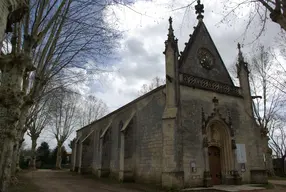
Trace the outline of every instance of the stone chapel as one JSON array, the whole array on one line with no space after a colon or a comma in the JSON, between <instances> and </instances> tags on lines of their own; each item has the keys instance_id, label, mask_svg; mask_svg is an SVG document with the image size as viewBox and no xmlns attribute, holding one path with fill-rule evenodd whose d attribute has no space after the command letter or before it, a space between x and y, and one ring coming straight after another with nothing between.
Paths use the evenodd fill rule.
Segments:
<instances>
[{"instance_id":1,"label":"stone chapel","mask_svg":"<svg viewBox=\"0 0 286 192\"><path fill-rule=\"evenodd\" d=\"M174 35L171 17L169 21L168 37L165 43L165 58L166 84L157 88L98 120L78 130L72 152L72 170L82 173L89 172L101 177L113 177L123 181L131 181L147 183L160 184L164 187L177 187L181 188L203 186L208 187L213 185L251 183L266 183L267 179L265 163L265 155L268 149L267 132L257 125L252 108L252 100L255 96L251 95L250 89L248 64L244 60L239 44L238 47L237 75L241 86L235 86L211 37L203 20L204 7L199 1L195 7L198 21L193 33L183 51L179 52L177 41Z\"/></svg>"}]
</instances>

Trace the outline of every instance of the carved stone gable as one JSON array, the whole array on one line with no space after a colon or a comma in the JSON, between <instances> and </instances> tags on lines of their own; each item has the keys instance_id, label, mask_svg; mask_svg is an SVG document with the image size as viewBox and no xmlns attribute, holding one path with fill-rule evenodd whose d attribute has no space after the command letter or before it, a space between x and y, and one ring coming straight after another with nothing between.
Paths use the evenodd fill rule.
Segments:
<instances>
[{"instance_id":1,"label":"carved stone gable","mask_svg":"<svg viewBox=\"0 0 286 192\"><path fill-rule=\"evenodd\" d=\"M203 78L233 86L233 83L227 70L223 62L213 41L204 23L200 21L197 27L195 27L195 32L191 36L189 41L186 45L185 49L181 55L179 62L180 64L180 72Z\"/></svg>"},{"instance_id":2,"label":"carved stone gable","mask_svg":"<svg viewBox=\"0 0 286 192\"><path fill-rule=\"evenodd\" d=\"M234 137L234 130L232 125L232 121L230 112L229 111L226 117L225 117L221 114L218 108L218 102L219 102L217 98L215 96L213 99L214 106L213 111L210 115L206 115L203 108L202 109L202 134L206 134L206 129L209 123L213 120L217 120L223 122L225 126L229 129L230 136L233 137ZM216 138L216 130L212 128L211 129L211 135L209 135L209 138Z\"/></svg>"}]
</instances>

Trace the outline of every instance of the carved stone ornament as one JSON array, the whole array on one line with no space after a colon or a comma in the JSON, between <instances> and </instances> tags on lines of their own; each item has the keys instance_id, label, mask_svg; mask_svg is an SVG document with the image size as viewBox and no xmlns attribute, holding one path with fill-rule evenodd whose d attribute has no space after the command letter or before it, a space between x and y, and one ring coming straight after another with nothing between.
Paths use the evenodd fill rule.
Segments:
<instances>
[{"instance_id":1,"label":"carved stone ornament","mask_svg":"<svg viewBox=\"0 0 286 192\"><path fill-rule=\"evenodd\" d=\"M214 65L214 58L210 51L208 49L204 48L199 48L198 52L197 53L197 57L200 64L203 67L208 70L212 69Z\"/></svg>"},{"instance_id":2,"label":"carved stone ornament","mask_svg":"<svg viewBox=\"0 0 286 192\"><path fill-rule=\"evenodd\" d=\"M204 16L201 14L204 13L204 5L200 3L200 0L198 0L197 3L198 3L195 7L196 12L194 13L198 14L197 19L203 19Z\"/></svg>"},{"instance_id":3,"label":"carved stone ornament","mask_svg":"<svg viewBox=\"0 0 286 192\"><path fill-rule=\"evenodd\" d=\"M230 136L233 137L234 137L234 130L232 126L231 118L229 118L229 122L225 119L227 118L223 118L217 107L218 103L219 103L217 98L215 97L214 96L213 101L216 105L217 106L214 106L213 112L207 117L205 117L205 114L202 107L202 134L205 135L207 127L211 121L215 119L220 121L224 123L227 127L230 133ZM211 142L216 142L220 140L220 138L216 138L217 133L216 135L214 128L213 130L211 126L211 131L213 134L209 137L211 140ZM227 115L230 117L230 114ZM213 140L211 139L212 137L213 139Z\"/></svg>"},{"instance_id":4,"label":"carved stone ornament","mask_svg":"<svg viewBox=\"0 0 286 192\"><path fill-rule=\"evenodd\" d=\"M239 87L232 86L214 81L206 79L199 77L195 77L195 76L183 73L181 73L182 77L181 85L182 84L191 87L204 89L213 91L218 93L222 93L234 96L242 97L239 91Z\"/></svg>"}]
</instances>

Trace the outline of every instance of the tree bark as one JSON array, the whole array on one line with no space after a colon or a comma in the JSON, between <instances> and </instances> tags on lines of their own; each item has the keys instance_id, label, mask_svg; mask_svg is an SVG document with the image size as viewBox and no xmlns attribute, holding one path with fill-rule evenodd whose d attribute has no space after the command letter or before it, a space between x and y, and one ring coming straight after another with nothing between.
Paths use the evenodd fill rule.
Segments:
<instances>
[{"instance_id":1,"label":"tree bark","mask_svg":"<svg viewBox=\"0 0 286 192\"><path fill-rule=\"evenodd\" d=\"M6 192L10 182L11 172L12 159L13 155L14 144L13 140L8 137L7 137L4 142L5 143L4 150L4 162L2 167L2 173L0 187L1 187L0 190L2 192Z\"/></svg>"},{"instance_id":2,"label":"tree bark","mask_svg":"<svg viewBox=\"0 0 286 192\"><path fill-rule=\"evenodd\" d=\"M0 97L0 112L1 116L0 121L0 129L1 141L3 138L3 147L0 162L1 165L0 170L0 192L6 192L9 184L11 173L11 163L12 163L14 147L16 143L17 139L17 123L20 117L21 108L24 102L23 94L21 89L23 76L26 68L27 62L24 55L11 55L2 56L0 59L1 76Z\"/></svg>"},{"instance_id":3,"label":"tree bark","mask_svg":"<svg viewBox=\"0 0 286 192\"><path fill-rule=\"evenodd\" d=\"M19 151L19 144L17 141L16 144L14 147L12 160L11 171L11 176L16 176L17 171L17 167L19 164L19 157L18 159L19 155L18 157Z\"/></svg>"},{"instance_id":4,"label":"tree bark","mask_svg":"<svg viewBox=\"0 0 286 192\"><path fill-rule=\"evenodd\" d=\"M285 31L286 31L286 19L284 15L274 10L274 11L271 12L270 15L271 20L276 23L280 25L281 28Z\"/></svg>"},{"instance_id":5,"label":"tree bark","mask_svg":"<svg viewBox=\"0 0 286 192\"><path fill-rule=\"evenodd\" d=\"M32 141L32 145L31 149L32 157L31 161L30 168L35 169L36 169L36 152L37 138L35 137L31 137Z\"/></svg>"},{"instance_id":6,"label":"tree bark","mask_svg":"<svg viewBox=\"0 0 286 192\"><path fill-rule=\"evenodd\" d=\"M11 175L15 176L21 169L19 165L20 153L20 149L24 141L23 136L24 138L24 135L27 130L27 129L25 126L25 124L27 116L30 106L31 105L26 105L22 108L20 118L17 124L17 139L16 144L17 142L16 151L15 150L14 153L12 165L12 171Z\"/></svg>"},{"instance_id":7,"label":"tree bark","mask_svg":"<svg viewBox=\"0 0 286 192\"><path fill-rule=\"evenodd\" d=\"M284 31L286 31L286 18L285 18L281 16L281 18L280 18L275 22L279 24Z\"/></svg>"},{"instance_id":8,"label":"tree bark","mask_svg":"<svg viewBox=\"0 0 286 192\"><path fill-rule=\"evenodd\" d=\"M59 144L57 150L56 166L56 169L61 169L62 156L62 152L61 148L62 150L62 146L63 145Z\"/></svg>"},{"instance_id":9,"label":"tree bark","mask_svg":"<svg viewBox=\"0 0 286 192\"><path fill-rule=\"evenodd\" d=\"M281 159L282 163L281 161L282 167L282 173L284 177L286 175L285 172L285 161L286 157L284 154Z\"/></svg>"}]
</instances>

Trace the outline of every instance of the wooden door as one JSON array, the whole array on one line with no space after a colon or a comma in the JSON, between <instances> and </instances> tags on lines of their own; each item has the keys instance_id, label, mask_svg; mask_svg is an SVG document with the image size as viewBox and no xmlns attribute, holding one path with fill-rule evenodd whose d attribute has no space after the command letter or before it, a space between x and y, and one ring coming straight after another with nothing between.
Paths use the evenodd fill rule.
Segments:
<instances>
[{"instance_id":1,"label":"wooden door","mask_svg":"<svg viewBox=\"0 0 286 192\"><path fill-rule=\"evenodd\" d=\"M217 185L221 184L221 164L220 153L220 149L217 147L212 146L208 148L209 159L210 171L211 176L213 185Z\"/></svg>"}]
</instances>

